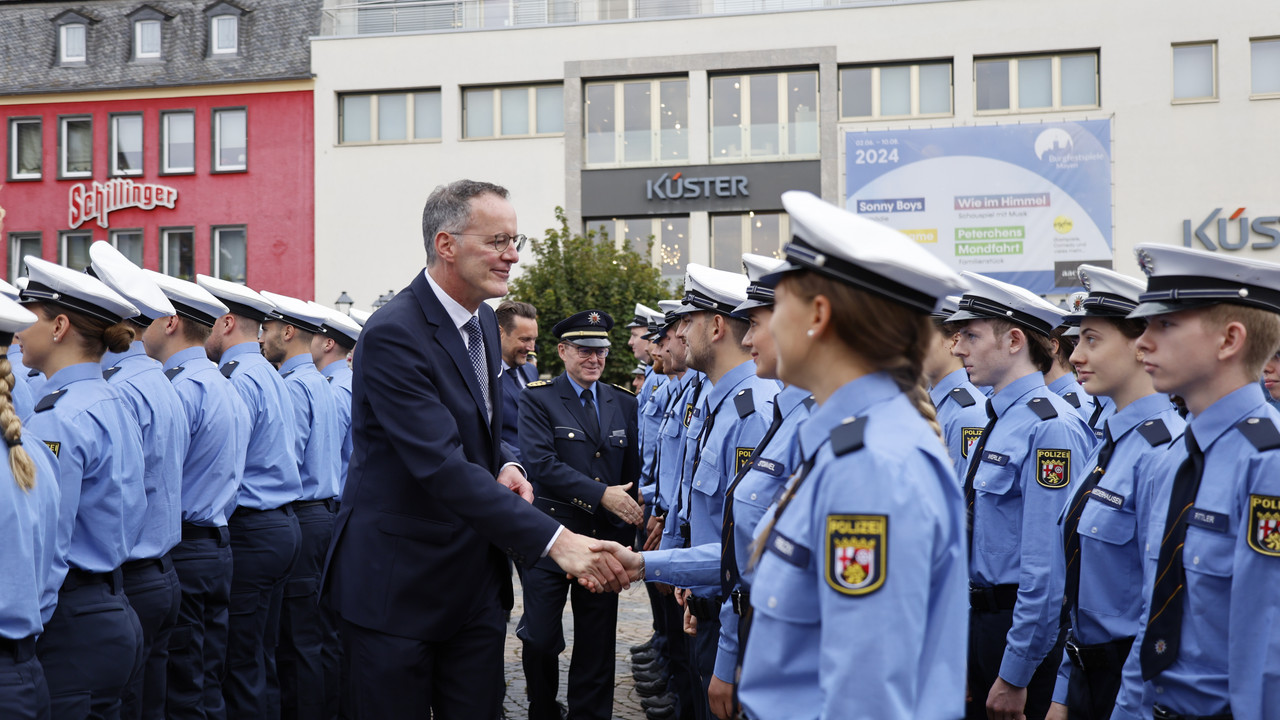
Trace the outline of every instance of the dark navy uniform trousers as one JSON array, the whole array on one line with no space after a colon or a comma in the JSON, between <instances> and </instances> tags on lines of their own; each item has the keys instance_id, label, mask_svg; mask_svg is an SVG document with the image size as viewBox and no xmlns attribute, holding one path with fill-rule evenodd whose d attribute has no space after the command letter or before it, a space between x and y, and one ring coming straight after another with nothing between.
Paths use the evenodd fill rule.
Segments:
<instances>
[{"instance_id":1,"label":"dark navy uniform trousers","mask_svg":"<svg viewBox=\"0 0 1280 720\"><path fill-rule=\"evenodd\" d=\"M183 540L170 552L179 581L181 596L176 624L170 636L167 687L167 717L176 720L196 719L223 720L227 717L222 691L222 680L226 661L231 583L233 566L229 529L225 527L205 527L183 524Z\"/></svg>"},{"instance_id":2,"label":"dark navy uniform trousers","mask_svg":"<svg viewBox=\"0 0 1280 720\"><path fill-rule=\"evenodd\" d=\"M36 642L32 637L16 640L0 637L0 717L17 720L50 720L50 701L48 689L42 667L35 654Z\"/></svg>"},{"instance_id":3,"label":"dark navy uniform trousers","mask_svg":"<svg viewBox=\"0 0 1280 720\"><path fill-rule=\"evenodd\" d=\"M324 558L332 537L334 520L333 501L302 501L293 503L299 524L301 541L297 561L286 582L281 613L280 643L276 653L281 687L282 717L287 719L328 720L336 710L337 656L327 611L321 612L319 594Z\"/></svg>"},{"instance_id":4,"label":"dark navy uniform trousers","mask_svg":"<svg viewBox=\"0 0 1280 720\"><path fill-rule=\"evenodd\" d=\"M123 695L122 717L126 720L165 720L166 680L170 635L176 622L180 597L179 581L170 557L167 553L162 558L126 562L122 568L125 593L138 618L143 634L142 655L144 659L143 671L129 683Z\"/></svg>"}]
</instances>

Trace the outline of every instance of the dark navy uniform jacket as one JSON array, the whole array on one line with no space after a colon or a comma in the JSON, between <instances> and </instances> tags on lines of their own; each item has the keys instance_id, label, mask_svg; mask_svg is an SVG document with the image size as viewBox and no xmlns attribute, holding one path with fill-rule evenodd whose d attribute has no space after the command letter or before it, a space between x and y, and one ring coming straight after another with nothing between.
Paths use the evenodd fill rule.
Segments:
<instances>
[{"instance_id":1,"label":"dark navy uniform jacket","mask_svg":"<svg viewBox=\"0 0 1280 720\"><path fill-rule=\"evenodd\" d=\"M637 440L637 402L634 396L602 382L594 382L594 393L598 393L599 434L586 431L586 415L579 396L567 375L562 374L553 380L531 383L521 396L519 430L523 462L535 491L535 505L573 532L630 545L635 538L635 528L625 523L600 504L607 486L635 483L630 491L636 497L640 468Z\"/></svg>"},{"instance_id":2,"label":"dark navy uniform jacket","mask_svg":"<svg viewBox=\"0 0 1280 720\"><path fill-rule=\"evenodd\" d=\"M502 442L506 443L515 454L517 460L522 459L518 436L519 406L522 392L524 388L519 382L510 369L503 371L500 385L502 389L503 416L502 431ZM532 364L526 363L513 368L514 372L520 374L524 377L526 385L537 380L537 370Z\"/></svg>"},{"instance_id":3,"label":"dark navy uniform jacket","mask_svg":"<svg viewBox=\"0 0 1280 720\"><path fill-rule=\"evenodd\" d=\"M326 565L325 589L334 608L348 621L382 633L428 641L449 639L473 617L479 604L497 596L509 607L513 594L504 551L521 564L533 563L546 551L559 525L494 479L505 461L512 460L501 446L500 349L495 313L482 302L478 312L488 360L489 396L494 399L492 417L487 416L483 397L460 332L422 272L368 321L355 351L353 389L353 453Z\"/></svg>"}]
</instances>

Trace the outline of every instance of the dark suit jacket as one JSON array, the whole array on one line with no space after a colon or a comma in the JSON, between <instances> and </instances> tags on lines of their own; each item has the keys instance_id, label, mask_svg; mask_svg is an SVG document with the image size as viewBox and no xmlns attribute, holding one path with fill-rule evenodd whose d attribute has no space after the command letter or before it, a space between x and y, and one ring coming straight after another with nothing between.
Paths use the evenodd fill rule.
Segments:
<instances>
[{"instance_id":1,"label":"dark suit jacket","mask_svg":"<svg viewBox=\"0 0 1280 720\"><path fill-rule=\"evenodd\" d=\"M503 551L522 564L536 561L557 529L557 523L494 480L508 454L501 447L500 349L494 312L483 303L478 311L485 340L494 416L491 423L485 416L484 401L461 336L421 272L410 285L369 319L355 352L352 402L353 454L326 564L325 587L330 604L349 622L383 633L429 641L446 640L463 627L478 607L499 597L508 607L511 600L510 574Z\"/></svg>"},{"instance_id":2,"label":"dark suit jacket","mask_svg":"<svg viewBox=\"0 0 1280 720\"><path fill-rule=\"evenodd\" d=\"M503 372L502 376L501 385L503 392L503 408L502 441L510 447L517 459L521 458L518 436L519 406L520 397L523 388L510 372ZM537 372L535 367L529 363L514 367L514 371L524 376L526 385L537 380Z\"/></svg>"},{"instance_id":3,"label":"dark suit jacket","mask_svg":"<svg viewBox=\"0 0 1280 720\"><path fill-rule=\"evenodd\" d=\"M535 505L573 532L631 545L635 537L635 527L627 525L600 504L607 486L636 483L631 490L634 498L637 491L640 469L637 441L637 402L635 397L605 383L597 383L600 432L596 436L586 430L586 416L579 397L564 374L552 380L530 385L521 398L519 432L524 463L535 490ZM543 563L555 566L548 558Z\"/></svg>"}]
</instances>

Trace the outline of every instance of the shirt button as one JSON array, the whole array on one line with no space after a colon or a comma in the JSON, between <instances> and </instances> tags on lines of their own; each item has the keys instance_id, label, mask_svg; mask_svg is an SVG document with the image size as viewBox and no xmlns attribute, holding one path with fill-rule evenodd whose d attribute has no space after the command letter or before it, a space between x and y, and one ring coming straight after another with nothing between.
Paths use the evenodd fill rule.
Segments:
<instances>
[{"instance_id":1,"label":"shirt button","mask_svg":"<svg viewBox=\"0 0 1280 720\"><path fill-rule=\"evenodd\" d=\"M1157 686L1156 688L1156 692L1157 694L1161 694L1164 692L1164 688L1161 686Z\"/></svg>"},{"instance_id":2,"label":"shirt button","mask_svg":"<svg viewBox=\"0 0 1280 720\"><path fill-rule=\"evenodd\" d=\"M600 458L601 457L601 453L600 452L596 452L595 455L596 458Z\"/></svg>"},{"instance_id":3,"label":"shirt button","mask_svg":"<svg viewBox=\"0 0 1280 720\"><path fill-rule=\"evenodd\" d=\"M767 603L768 607L773 608L777 607L777 601L776 597L770 597Z\"/></svg>"},{"instance_id":4,"label":"shirt button","mask_svg":"<svg viewBox=\"0 0 1280 720\"><path fill-rule=\"evenodd\" d=\"M757 495L756 493L752 493L749 498L753 500L757 499Z\"/></svg>"},{"instance_id":5,"label":"shirt button","mask_svg":"<svg viewBox=\"0 0 1280 720\"><path fill-rule=\"evenodd\" d=\"M1098 530L1096 526L1095 526L1091 528L1091 533L1092 533L1096 534Z\"/></svg>"},{"instance_id":6,"label":"shirt button","mask_svg":"<svg viewBox=\"0 0 1280 720\"><path fill-rule=\"evenodd\" d=\"M701 485L701 481L699 481L695 483L695 487L696 486L700 487Z\"/></svg>"},{"instance_id":7,"label":"shirt button","mask_svg":"<svg viewBox=\"0 0 1280 720\"><path fill-rule=\"evenodd\" d=\"M661 570L655 570L654 574L656 578L657 577L661 576Z\"/></svg>"},{"instance_id":8,"label":"shirt button","mask_svg":"<svg viewBox=\"0 0 1280 720\"><path fill-rule=\"evenodd\" d=\"M984 481L980 483L982 487L986 487L988 482Z\"/></svg>"},{"instance_id":9,"label":"shirt button","mask_svg":"<svg viewBox=\"0 0 1280 720\"><path fill-rule=\"evenodd\" d=\"M1193 559L1193 564L1198 565L1200 562L1200 558L1196 555Z\"/></svg>"}]
</instances>

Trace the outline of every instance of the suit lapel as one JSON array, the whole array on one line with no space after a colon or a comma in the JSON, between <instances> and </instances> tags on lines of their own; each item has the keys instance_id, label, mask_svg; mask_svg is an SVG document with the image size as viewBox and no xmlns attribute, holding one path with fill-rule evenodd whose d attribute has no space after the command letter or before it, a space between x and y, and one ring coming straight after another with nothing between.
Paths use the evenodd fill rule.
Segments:
<instances>
[{"instance_id":1,"label":"suit lapel","mask_svg":"<svg viewBox=\"0 0 1280 720\"><path fill-rule=\"evenodd\" d=\"M419 274L410 286L421 306L428 322L436 327L434 338L454 364L472 396L478 411L483 418L485 408L483 397L465 345L461 338L461 334L436 296L423 274Z\"/></svg>"},{"instance_id":2,"label":"suit lapel","mask_svg":"<svg viewBox=\"0 0 1280 720\"><path fill-rule=\"evenodd\" d=\"M610 429L622 424L618 421L619 415L619 411L615 402L612 392L602 392L599 406L600 410L600 423L601 431L600 446L607 440ZM601 387L598 382L597 387Z\"/></svg>"}]
</instances>

